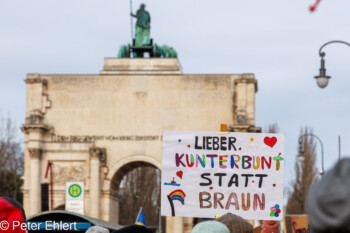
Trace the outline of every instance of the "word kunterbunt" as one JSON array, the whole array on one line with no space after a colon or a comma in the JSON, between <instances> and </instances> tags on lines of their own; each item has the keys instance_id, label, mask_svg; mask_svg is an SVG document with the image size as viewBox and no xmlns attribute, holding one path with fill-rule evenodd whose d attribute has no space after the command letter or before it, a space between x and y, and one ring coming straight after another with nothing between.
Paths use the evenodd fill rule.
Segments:
<instances>
[{"instance_id":1,"label":"word kunterbunt","mask_svg":"<svg viewBox=\"0 0 350 233\"><path fill-rule=\"evenodd\" d=\"M229 168L234 169L234 168L239 169L239 168L244 169L249 169L254 168L255 170L262 169L262 170L267 169L271 169L273 161L275 162L275 167L277 171L280 169L280 160L272 160L272 157L268 156L253 156L245 155L241 156L237 155L226 155L208 154L200 156L201 155L185 154L181 154L176 153L175 158L176 167L201 167L205 168L209 162L212 169L217 166L223 169Z\"/></svg>"}]
</instances>

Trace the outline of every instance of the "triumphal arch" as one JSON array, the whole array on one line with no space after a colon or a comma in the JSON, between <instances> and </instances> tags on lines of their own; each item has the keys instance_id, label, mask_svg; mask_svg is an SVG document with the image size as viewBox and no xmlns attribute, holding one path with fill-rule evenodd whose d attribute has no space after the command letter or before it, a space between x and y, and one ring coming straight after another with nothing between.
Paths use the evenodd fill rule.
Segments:
<instances>
[{"instance_id":1,"label":"triumphal arch","mask_svg":"<svg viewBox=\"0 0 350 233\"><path fill-rule=\"evenodd\" d=\"M118 195L119 184L124 174L137 167L146 165L161 169L162 130L220 131L220 124L228 124L230 131L246 131L257 132L261 129L255 127L255 94L257 90L257 82L253 74L183 74L176 51L169 46L152 45L152 40L137 39L137 35L132 45L125 45L120 48L119 58L105 58L103 70L92 75L78 74L71 75L53 74L28 74L25 81L27 85L27 106L25 122L22 127L25 137L25 165L23 190L24 198L24 207L28 216L39 213L43 210L43 184L50 184L49 189L53 191L48 196L49 209L64 209L65 201L66 181L84 181L84 214L90 216L112 222L118 221L119 208ZM191 220L178 217L174 218L167 217L167 233L189 232L191 228ZM149 52L149 58L143 58L143 52ZM144 40L151 44L141 44Z\"/></svg>"},{"instance_id":2,"label":"triumphal arch","mask_svg":"<svg viewBox=\"0 0 350 233\"><path fill-rule=\"evenodd\" d=\"M85 185L85 214L94 217L115 222L118 218L118 202L117 189L123 174L136 167L147 164L161 169L161 143L163 130L219 131L222 123L228 124L234 131L257 131L254 118L255 108L255 94L258 86L253 74L227 74L223 75L203 74L183 74L177 58L106 58L103 70L94 75L62 75L28 74L25 81L27 85L27 105L26 120L22 128L25 134L25 168L23 194L25 211L30 215L41 212L41 184L49 182L50 175L46 176L47 164L51 163L53 190L52 201L49 202L53 209L61 208L65 203L65 181L83 181Z\"/></svg>"}]
</instances>

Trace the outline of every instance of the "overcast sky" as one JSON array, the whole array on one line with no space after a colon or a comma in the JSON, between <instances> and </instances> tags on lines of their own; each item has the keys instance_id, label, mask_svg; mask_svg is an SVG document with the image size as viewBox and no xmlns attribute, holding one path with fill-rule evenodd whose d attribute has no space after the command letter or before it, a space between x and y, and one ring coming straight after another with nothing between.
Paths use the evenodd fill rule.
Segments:
<instances>
[{"instance_id":1,"label":"overcast sky","mask_svg":"<svg viewBox=\"0 0 350 233\"><path fill-rule=\"evenodd\" d=\"M258 82L258 91L256 95L256 125L265 128L271 123L277 122L281 133L285 133L286 141L286 186L293 177L293 170L297 148L297 140L301 127L310 126L323 141L325 152L325 166L328 170L338 160L338 135L342 136L342 153L350 155L350 141L349 125L350 109L348 101L350 100L350 47L339 44L330 45L325 48L327 73L332 76L328 87L324 89L318 88L313 77L318 73L320 60L317 51L323 43L336 39L350 42L349 20L350 0L322 0L316 12L310 14L308 7L316 0L200 0L149 0L139 1L133 0L134 12L143 1L151 15L151 35L157 44L167 44L173 46L177 51L184 73L254 73ZM102 69L104 57L116 57L120 45L130 43L130 9L128 0L72 0L68 1L48 0L0 0L0 111L3 116L10 114L19 127L25 120L26 86L24 82L27 73L61 74L79 74L83 73L96 74ZM316 165L320 165L320 154ZM320 151L319 143L316 148Z\"/></svg>"}]
</instances>

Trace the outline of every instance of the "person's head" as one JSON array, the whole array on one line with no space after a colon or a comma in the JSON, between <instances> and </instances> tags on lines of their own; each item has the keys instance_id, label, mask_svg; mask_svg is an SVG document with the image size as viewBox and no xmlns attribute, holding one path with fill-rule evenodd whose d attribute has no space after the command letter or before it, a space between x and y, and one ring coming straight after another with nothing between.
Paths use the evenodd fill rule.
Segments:
<instances>
[{"instance_id":1,"label":"person's head","mask_svg":"<svg viewBox=\"0 0 350 233\"><path fill-rule=\"evenodd\" d=\"M229 229L230 233L252 233L253 231L253 226L246 221L242 218L238 216L231 213L228 213L215 220L227 225L225 226Z\"/></svg>"},{"instance_id":2,"label":"person's head","mask_svg":"<svg viewBox=\"0 0 350 233\"><path fill-rule=\"evenodd\" d=\"M309 190L307 201L307 211L309 218L311 233L334 232L344 232L342 233L350 232L350 158L347 158L340 161L316 183Z\"/></svg>"},{"instance_id":3,"label":"person's head","mask_svg":"<svg viewBox=\"0 0 350 233\"><path fill-rule=\"evenodd\" d=\"M191 233L230 233L229 229L222 223L215 221L205 221L199 223L192 229Z\"/></svg>"},{"instance_id":4,"label":"person's head","mask_svg":"<svg viewBox=\"0 0 350 233\"><path fill-rule=\"evenodd\" d=\"M152 233L154 232L150 229L146 228L147 227L140 225L135 225L137 224L133 225L132 225L124 227L118 230L113 231L112 233Z\"/></svg>"},{"instance_id":5,"label":"person's head","mask_svg":"<svg viewBox=\"0 0 350 233\"><path fill-rule=\"evenodd\" d=\"M143 11L145 8L145 4L142 3L140 6L140 7Z\"/></svg>"},{"instance_id":6,"label":"person's head","mask_svg":"<svg viewBox=\"0 0 350 233\"><path fill-rule=\"evenodd\" d=\"M277 221L267 220L265 222L264 220L261 228L261 233L279 233L279 225Z\"/></svg>"},{"instance_id":7,"label":"person's head","mask_svg":"<svg viewBox=\"0 0 350 233\"><path fill-rule=\"evenodd\" d=\"M26 216L24 211L22 205L13 199L6 197L0 197L0 220L1 228L2 226L1 232L8 233L25 233L25 230L19 226L17 226L26 222ZM14 225L15 223L16 225L15 227Z\"/></svg>"},{"instance_id":8,"label":"person's head","mask_svg":"<svg viewBox=\"0 0 350 233\"><path fill-rule=\"evenodd\" d=\"M94 227L90 227L86 232L87 233L109 233L109 230L105 228L98 226L92 226Z\"/></svg>"}]
</instances>

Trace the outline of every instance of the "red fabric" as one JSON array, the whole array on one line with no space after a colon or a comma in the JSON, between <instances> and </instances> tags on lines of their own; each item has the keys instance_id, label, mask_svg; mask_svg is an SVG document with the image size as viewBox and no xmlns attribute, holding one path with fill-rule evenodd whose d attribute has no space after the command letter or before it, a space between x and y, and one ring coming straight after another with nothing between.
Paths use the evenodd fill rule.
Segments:
<instances>
[{"instance_id":1,"label":"red fabric","mask_svg":"<svg viewBox=\"0 0 350 233\"><path fill-rule=\"evenodd\" d=\"M13 230L13 221L18 221L24 224L25 220L25 219L23 215L22 210L7 201L7 200L0 198L0 232L3 233L25 233L25 230L21 230L20 226L14 228Z\"/></svg>"},{"instance_id":2,"label":"red fabric","mask_svg":"<svg viewBox=\"0 0 350 233\"><path fill-rule=\"evenodd\" d=\"M263 221L261 232L262 233L279 233L279 226L277 221L267 220L265 221Z\"/></svg>"}]
</instances>

